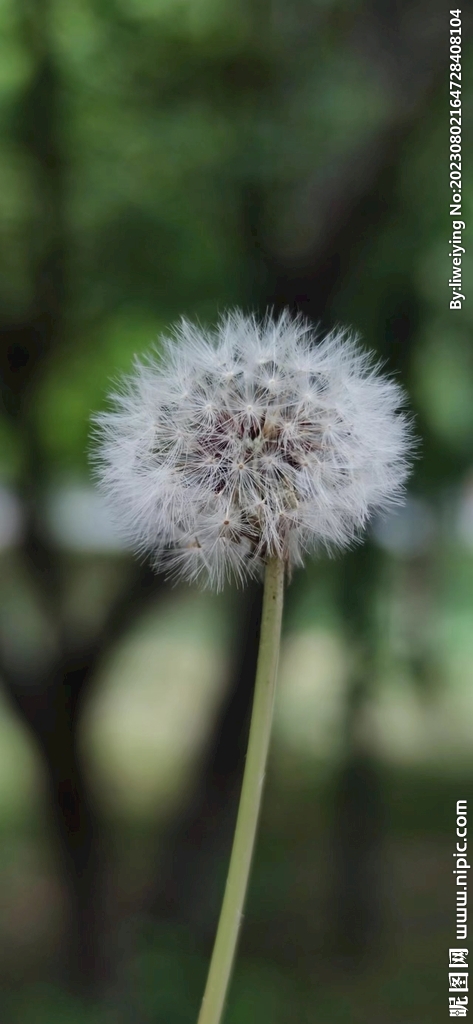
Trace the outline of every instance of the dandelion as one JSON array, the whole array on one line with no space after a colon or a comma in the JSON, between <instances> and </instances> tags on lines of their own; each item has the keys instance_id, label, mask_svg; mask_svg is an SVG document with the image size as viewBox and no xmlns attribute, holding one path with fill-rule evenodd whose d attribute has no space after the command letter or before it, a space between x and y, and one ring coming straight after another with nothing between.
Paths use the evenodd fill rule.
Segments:
<instances>
[{"instance_id":1,"label":"dandelion","mask_svg":"<svg viewBox=\"0 0 473 1024\"><path fill-rule=\"evenodd\" d=\"M151 551L156 567L167 569L172 575L220 589L227 578L260 576L269 557L283 560L289 571L302 564L306 554L321 548L331 550L349 545L357 538L372 514L399 500L406 475L410 431L405 417L398 410L403 398L397 384L384 376L347 331L334 331L317 344L306 321L286 314L259 322L238 312L226 315L213 333L182 320L172 339L163 341L163 360L140 362L113 397L113 410L96 416L98 443L95 455L99 482L124 535L138 551Z\"/></svg>"},{"instance_id":2,"label":"dandelion","mask_svg":"<svg viewBox=\"0 0 473 1024\"><path fill-rule=\"evenodd\" d=\"M112 410L96 415L94 460L97 480L125 536L138 552L151 552L156 569L167 569L171 575L218 589L231 577L241 582L264 573L263 611L251 727L241 797L223 904L198 1024L220 1024L234 958L251 863L269 743L280 640L284 579L312 552L345 548L357 540L373 515L400 501L409 468L412 437L410 422L403 410L403 393L347 330L335 330L319 342L305 319L287 313L260 321L236 311L225 315L212 332L182 320L171 337L162 340L162 357L139 362L112 397Z\"/></svg>"}]
</instances>

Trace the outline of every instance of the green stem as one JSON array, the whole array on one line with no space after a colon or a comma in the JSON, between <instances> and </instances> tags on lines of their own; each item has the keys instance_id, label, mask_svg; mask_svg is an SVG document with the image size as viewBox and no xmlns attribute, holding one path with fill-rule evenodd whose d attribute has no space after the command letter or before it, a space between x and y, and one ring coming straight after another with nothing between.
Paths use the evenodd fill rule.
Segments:
<instances>
[{"instance_id":1,"label":"green stem","mask_svg":"<svg viewBox=\"0 0 473 1024\"><path fill-rule=\"evenodd\" d=\"M278 558L271 558L266 567L260 639L254 697L247 755L237 820L225 892L218 927L198 1024L220 1024L234 959L247 887L260 807L270 737L280 642L284 580L284 565Z\"/></svg>"}]
</instances>

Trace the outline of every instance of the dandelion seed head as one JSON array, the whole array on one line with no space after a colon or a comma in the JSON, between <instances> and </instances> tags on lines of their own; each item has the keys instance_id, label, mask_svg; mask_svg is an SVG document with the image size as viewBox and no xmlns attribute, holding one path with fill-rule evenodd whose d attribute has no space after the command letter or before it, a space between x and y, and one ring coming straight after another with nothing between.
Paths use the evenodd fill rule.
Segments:
<instances>
[{"instance_id":1,"label":"dandelion seed head","mask_svg":"<svg viewBox=\"0 0 473 1024\"><path fill-rule=\"evenodd\" d=\"M411 424L403 409L404 395L397 383L383 374L350 332L338 329L319 341L305 319L285 313L260 320L237 311L225 314L215 329L209 331L182 319L169 339L163 339L161 357L138 361L111 398L111 410L96 415L93 457L96 477L122 532L136 550L151 553L157 568L167 568L173 575L220 589L228 577L243 580L258 575L271 555L285 560L289 568L303 564L305 554L321 549L343 548L356 541L372 515L402 500L413 445Z\"/></svg>"}]
</instances>

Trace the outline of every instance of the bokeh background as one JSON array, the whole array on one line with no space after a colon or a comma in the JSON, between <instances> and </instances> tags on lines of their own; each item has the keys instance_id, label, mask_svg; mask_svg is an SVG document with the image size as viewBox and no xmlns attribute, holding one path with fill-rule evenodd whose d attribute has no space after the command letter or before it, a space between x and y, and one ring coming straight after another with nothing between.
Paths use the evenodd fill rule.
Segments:
<instances>
[{"instance_id":1,"label":"bokeh background","mask_svg":"<svg viewBox=\"0 0 473 1024\"><path fill-rule=\"evenodd\" d=\"M181 313L210 324L225 307L299 309L323 328L351 324L407 387L422 442L405 509L372 527L366 545L340 559L318 561L296 576L288 592L278 702L263 814L238 959L227 1010L227 1024L431 1024L448 1018L448 946L455 946L453 865L455 801L473 796L473 397L471 295L460 312L449 312L448 5L430 1L386 3L378 0L9 0L0 5L0 83L1 355L3 402L0 423L0 1002L4 1024L193 1024L200 1003L226 870L246 744L261 596L258 587L212 595L170 585L128 554L114 533L91 484L87 458L90 411L103 407L109 383ZM464 219L473 218L471 11L463 11ZM469 254L463 262L464 289L472 278Z\"/></svg>"}]
</instances>

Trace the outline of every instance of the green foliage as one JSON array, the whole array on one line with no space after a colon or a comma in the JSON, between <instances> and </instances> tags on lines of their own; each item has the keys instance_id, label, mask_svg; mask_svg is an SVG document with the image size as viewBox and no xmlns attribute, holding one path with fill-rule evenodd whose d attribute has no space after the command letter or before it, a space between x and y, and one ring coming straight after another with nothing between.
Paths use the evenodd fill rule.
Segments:
<instances>
[{"instance_id":1,"label":"green foliage","mask_svg":"<svg viewBox=\"0 0 473 1024\"><path fill-rule=\"evenodd\" d=\"M49 44L56 74L58 141L64 164L64 213L67 293L61 347L53 353L37 385L36 420L54 469L78 467L83 473L89 410L101 403L106 384L180 312L212 319L226 304L250 304L264 280L254 261L260 244L273 248L277 257L299 257L317 236L317 214L307 216L305 198L316 181L330 183L394 117L396 100L387 82L380 88L374 64L362 60L343 33L335 30L326 4L313 7L317 32L304 32L299 8L283 11L267 33L260 31L265 15L256 3L235 9L225 3L82 3L53 5ZM447 305L449 198L439 167L444 157L443 100L431 102L421 128L403 141L403 157L386 184L386 213L379 230L369 229L332 305L332 318L355 324L370 345L389 351L395 363L397 342L388 335L401 310L410 310L417 323L414 356L405 370L427 434L426 473L433 477L446 471L445 461L430 458L429 443L446 447L459 469L467 455L472 426L469 313L453 317ZM4 308L20 322L31 298L31 227L34 222L40 184L33 161L21 143L23 97L38 66L26 47L21 10L10 3L2 6L4 58L0 83L0 112L5 138L0 165L0 214L8 242L3 247ZM255 188L261 197L261 236L253 253L245 232L245 204ZM466 169L463 192L465 212L472 206L473 184ZM351 17L345 4L330 4L343 20ZM471 82L464 83L466 109Z\"/></svg>"}]
</instances>

